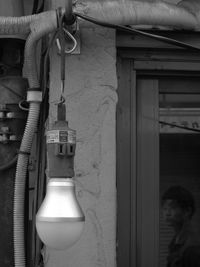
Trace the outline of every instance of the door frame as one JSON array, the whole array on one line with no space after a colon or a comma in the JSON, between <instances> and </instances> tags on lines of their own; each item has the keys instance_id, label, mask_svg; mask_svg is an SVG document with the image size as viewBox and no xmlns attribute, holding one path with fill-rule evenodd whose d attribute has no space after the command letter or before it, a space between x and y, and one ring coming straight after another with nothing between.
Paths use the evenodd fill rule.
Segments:
<instances>
[{"instance_id":1,"label":"door frame","mask_svg":"<svg viewBox=\"0 0 200 267\"><path fill-rule=\"evenodd\" d=\"M141 248L138 233L139 218L138 211L138 194L137 190L138 184L137 178L138 174L138 152L139 146L137 134L137 123L138 119L137 102L137 79L140 77L151 76L152 78L156 76L163 75L179 77L190 77L194 79L200 76L200 53L187 51L173 46L164 44L159 41L153 40L149 41L146 37L134 36L121 33L117 33L116 41L117 47L117 64L118 86L117 124L117 192L117 267L144 267L137 256L138 254L142 255L140 249ZM178 33L165 31L164 35L172 38L175 36L180 41L184 41L197 46L200 40L200 33L193 33L188 36L187 33ZM158 32L163 35L162 31Z\"/></svg>"}]
</instances>

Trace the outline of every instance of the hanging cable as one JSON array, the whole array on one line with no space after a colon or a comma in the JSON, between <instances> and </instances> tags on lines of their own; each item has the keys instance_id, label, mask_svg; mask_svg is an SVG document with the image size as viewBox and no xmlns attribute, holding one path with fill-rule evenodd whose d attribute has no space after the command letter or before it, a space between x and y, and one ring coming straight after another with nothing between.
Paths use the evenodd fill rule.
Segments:
<instances>
[{"instance_id":1,"label":"hanging cable","mask_svg":"<svg viewBox=\"0 0 200 267\"><path fill-rule=\"evenodd\" d=\"M33 3L32 14L36 14L37 12L39 1L40 0L34 0Z\"/></svg>"},{"instance_id":2,"label":"hanging cable","mask_svg":"<svg viewBox=\"0 0 200 267\"><path fill-rule=\"evenodd\" d=\"M46 95L47 85L47 68L49 57L50 50L57 36L58 32L56 31L55 31L50 38L49 43L47 49L45 49L44 54L44 59L43 72L45 75L43 82L44 83L43 86L44 89L43 93L43 97L47 96Z\"/></svg>"},{"instance_id":3,"label":"hanging cable","mask_svg":"<svg viewBox=\"0 0 200 267\"><path fill-rule=\"evenodd\" d=\"M188 49L195 52L200 51L200 47L197 47L184 42L183 42L170 38L155 34L150 33L125 26L114 24L109 23L100 21L85 15L83 15L77 12L74 12L74 15L85 20L100 26L110 28L127 32L134 34L145 36L154 39L156 39L160 41L186 49Z\"/></svg>"},{"instance_id":4,"label":"hanging cable","mask_svg":"<svg viewBox=\"0 0 200 267\"><path fill-rule=\"evenodd\" d=\"M41 1L37 0L34 0L33 5L32 11L32 15L35 14L41 13L44 9L45 0L42 0L42 2L39 8L39 2Z\"/></svg>"},{"instance_id":5,"label":"hanging cable","mask_svg":"<svg viewBox=\"0 0 200 267\"><path fill-rule=\"evenodd\" d=\"M37 10L37 14L38 14L44 11L45 0L43 0L40 6Z\"/></svg>"},{"instance_id":6,"label":"hanging cable","mask_svg":"<svg viewBox=\"0 0 200 267\"><path fill-rule=\"evenodd\" d=\"M58 36L57 40L59 40L60 46L60 64L61 78L60 101L57 105L65 103L64 91L65 83L65 40L63 26L63 22L65 14L62 14L62 10L60 9L57 10L58 18Z\"/></svg>"}]
</instances>

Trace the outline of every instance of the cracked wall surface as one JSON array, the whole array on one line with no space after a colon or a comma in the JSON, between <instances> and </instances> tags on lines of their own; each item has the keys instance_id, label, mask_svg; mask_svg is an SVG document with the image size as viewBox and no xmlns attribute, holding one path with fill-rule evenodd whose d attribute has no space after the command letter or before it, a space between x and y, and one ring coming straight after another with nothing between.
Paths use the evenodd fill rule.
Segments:
<instances>
[{"instance_id":1,"label":"cracked wall surface","mask_svg":"<svg viewBox=\"0 0 200 267\"><path fill-rule=\"evenodd\" d=\"M77 131L77 145L75 159L75 171L76 189L77 197L84 211L86 218L85 229L79 241L71 248L66 251L55 251L47 249L44 250L45 267L116 267L116 175L115 171L116 167L116 140L115 136L116 120L117 87L116 66L115 31L91 25L91 27L81 28L81 55L70 55L66 57L66 83L65 90L67 117L69 123L69 127ZM56 48L53 46L51 60L50 91L50 101L49 126L56 120L56 104L59 100L60 94L60 60ZM63 1L52 1L53 9Z\"/></svg>"}]
</instances>

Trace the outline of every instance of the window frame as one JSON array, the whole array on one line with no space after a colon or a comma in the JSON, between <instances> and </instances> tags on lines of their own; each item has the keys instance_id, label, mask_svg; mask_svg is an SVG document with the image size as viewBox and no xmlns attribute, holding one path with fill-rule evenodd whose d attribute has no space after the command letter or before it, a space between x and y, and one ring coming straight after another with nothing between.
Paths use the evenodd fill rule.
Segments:
<instances>
[{"instance_id":1,"label":"window frame","mask_svg":"<svg viewBox=\"0 0 200 267\"><path fill-rule=\"evenodd\" d=\"M185 51L180 48L174 47L156 40L150 39L144 37L117 32L116 38L117 54L118 95L117 114L117 182L117 267L143 267L140 262L138 255L140 248L138 233L139 217L138 212L138 194L137 190L138 184L137 178L138 174L138 151L139 147L137 133L138 112L137 109L137 79L146 76L154 78L161 75L175 77L190 77L194 79L200 77L200 53ZM173 38L184 41L197 46L200 39L200 33L190 33L189 37L187 32L180 32L164 31L166 32L159 31L160 34ZM150 32L158 34L158 31L152 31Z\"/></svg>"}]
</instances>

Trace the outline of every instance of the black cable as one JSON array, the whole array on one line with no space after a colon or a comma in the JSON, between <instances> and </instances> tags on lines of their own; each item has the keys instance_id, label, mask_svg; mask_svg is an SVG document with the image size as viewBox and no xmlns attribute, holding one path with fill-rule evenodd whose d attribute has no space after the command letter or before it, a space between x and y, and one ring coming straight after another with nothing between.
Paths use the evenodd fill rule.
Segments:
<instances>
[{"instance_id":1,"label":"black cable","mask_svg":"<svg viewBox=\"0 0 200 267\"><path fill-rule=\"evenodd\" d=\"M162 121L159 121L160 124L171 126L173 127L182 129L195 132L199 132L200 134L200 130L188 127L177 125L175 124Z\"/></svg>"},{"instance_id":2,"label":"black cable","mask_svg":"<svg viewBox=\"0 0 200 267\"><path fill-rule=\"evenodd\" d=\"M37 12L39 1L40 0L34 0L33 4L32 13L32 14L36 14Z\"/></svg>"},{"instance_id":3,"label":"black cable","mask_svg":"<svg viewBox=\"0 0 200 267\"><path fill-rule=\"evenodd\" d=\"M37 14L43 11L44 9L45 0L43 0L39 8L39 2L41 1L37 0L34 0L33 4L32 13L33 14Z\"/></svg>"},{"instance_id":4,"label":"black cable","mask_svg":"<svg viewBox=\"0 0 200 267\"><path fill-rule=\"evenodd\" d=\"M43 12L45 3L45 0L43 0L40 6L37 10L37 14Z\"/></svg>"},{"instance_id":5,"label":"black cable","mask_svg":"<svg viewBox=\"0 0 200 267\"><path fill-rule=\"evenodd\" d=\"M81 13L74 12L74 15L90 22L98 25L104 27L120 30L128 32L132 34L136 34L148 37L154 39L156 39L160 41L186 49L189 49L196 52L198 51L199 53L200 49L199 47L197 47L193 46L187 43L183 42L170 38L154 34L149 33L139 30L125 26L122 26L117 24L113 24L105 22L100 21L88 16L80 14Z\"/></svg>"}]
</instances>

